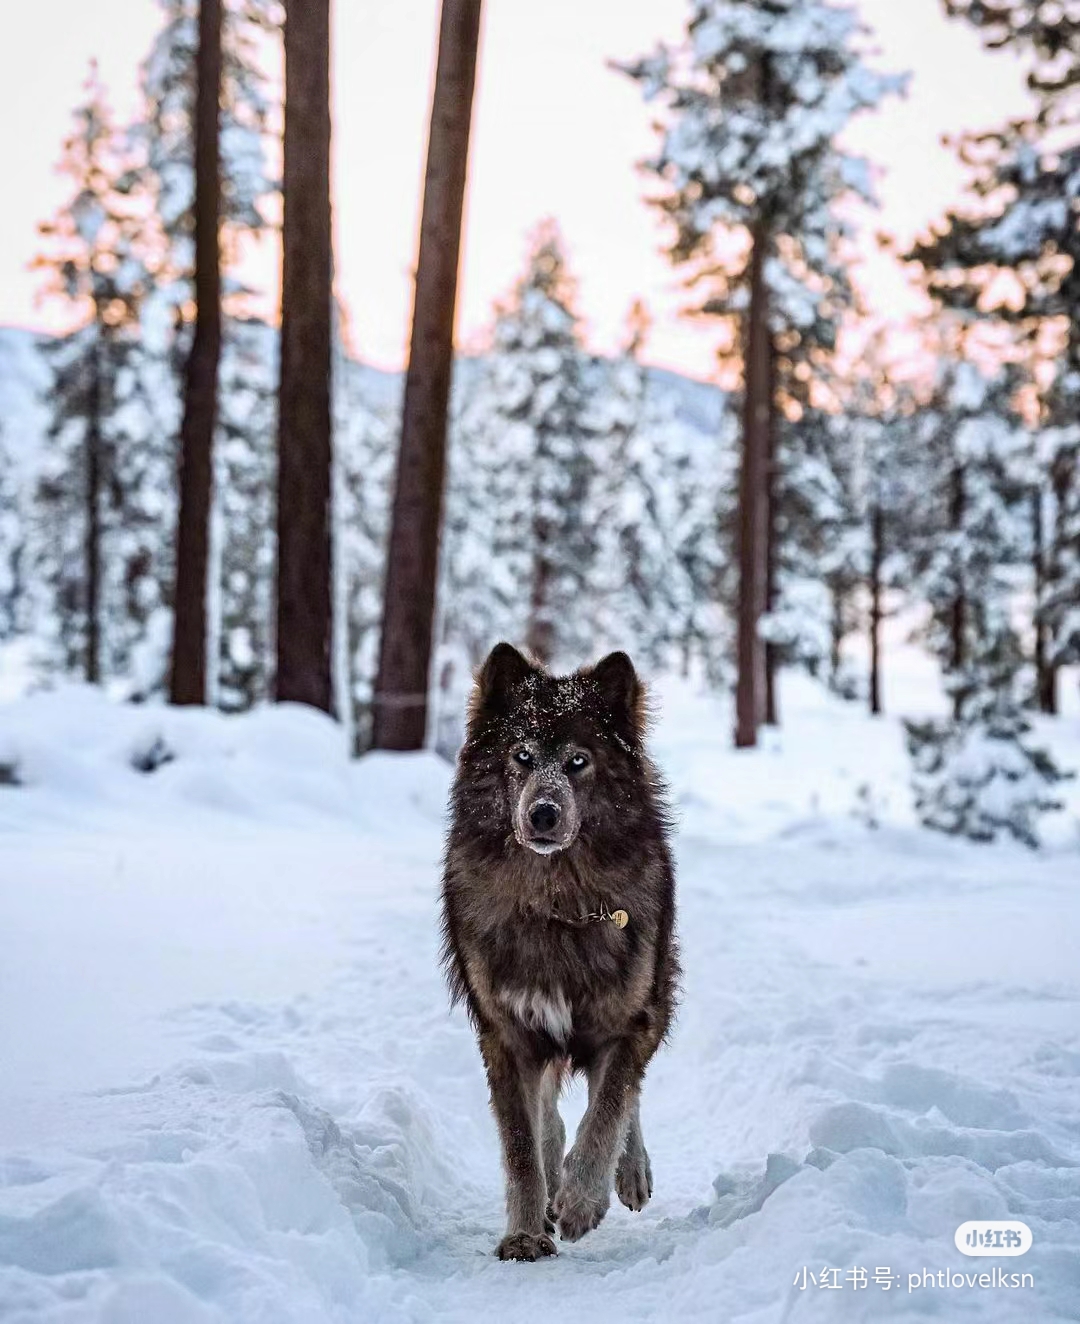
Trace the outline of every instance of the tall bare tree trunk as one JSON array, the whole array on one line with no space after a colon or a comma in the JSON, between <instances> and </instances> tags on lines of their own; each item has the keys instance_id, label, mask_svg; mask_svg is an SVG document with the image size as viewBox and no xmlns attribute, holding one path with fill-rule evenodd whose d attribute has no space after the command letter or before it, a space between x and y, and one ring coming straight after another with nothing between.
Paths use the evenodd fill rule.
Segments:
<instances>
[{"instance_id":1,"label":"tall bare tree trunk","mask_svg":"<svg viewBox=\"0 0 1080 1324\"><path fill-rule=\"evenodd\" d=\"M764 274L770 233L763 219L754 226L751 265L751 294L745 341L745 378L742 463L739 498L739 551L740 579L738 613L738 664L735 743L739 749L756 746L758 727L764 715L765 691L764 648L758 632L765 601L767 570L767 475L771 413L770 336L768 322L768 292Z\"/></svg>"},{"instance_id":2,"label":"tall bare tree trunk","mask_svg":"<svg viewBox=\"0 0 1080 1324\"><path fill-rule=\"evenodd\" d=\"M1036 677L1036 696L1040 712L1050 715L1057 715L1057 670L1049 658L1049 633L1046 615L1047 556L1043 514L1042 491L1037 488L1031 493L1034 595L1034 624L1035 638L1034 661Z\"/></svg>"},{"instance_id":3,"label":"tall bare tree trunk","mask_svg":"<svg viewBox=\"0 0 1080 1324\"><path fill-rule=\"evenodd\" d=\"M770 613L776 609L778 594L777 497L779 456L778 451L778 434L779 420L776 405L775 364L775 349L770 335L768 342L769 375L768 394L770 413L766 478L766 569L765 610ZM779 726L778 695L779 648L774 642L766 641L764 645L765 691L764 721L766 725Z\"/></svg>"},{"instance_id":4,"label":"tall bare tree trunk","mask_svg":"<svg viewBox=\"0 0 1080 1324\"><path fill-rule=\"evenodd\" d=\"M85 489L86 517L85 545L86 575L85 611L86 615L85 678L89 684L99 684L101 677L100 583L101 579L101 516L102 456L101 413L102 376L99 347L93 355L89 388L86 446L86 485ZM101 335L100 323L96 331Z\"/></svg>"},{"instance_id":5,"label":"tall bare tree trunk","mask_svg":"<svg viewBox=\"0 0 1080 1324\"><path fill-rule=\"evenodd\" d=\"M204 704L206 700L206 603L213 436L216 422L218 377L221 343L221 296L219 240L220 186L219 132L222 55L221 35L222 19L221 0L200 0L195 115L195 190L194 205L196 326L186 371L183 423L181 427L181 455L174 626L170 694L173 704Z\"/></svg>"},{"instance_id":6,"label":"tall bare tree trunk","mask_svg":"<svg viewBox=\"0 0 1080 1324\"><path fill-rule=\"evenodd\" d=\"M966 625L967 609L966 586L961 582L957 586L950 610L950 673L958 678L966 663ZM951 476L950 517L950 529L955 532L961 530L965 509L965 478L963 465L956 465ZM956 720L960 718L963 705L963 693L957 688L953 698L953 715Z\"/></svg>"},{"instance_id":7,"label":"tall bare tree trunk","mask_svg":"<svg viewBox=\"0 0 1080 1324\"><path fill-rule=\"evenodd\" d=\"M405 388L402 430L390 537L379 662L374 695L374 747L384 749L422 749L427 726L427 701L443 498L448 405L453 364L453 337L463 209L482 0L443 0L437 67L433 94L409 363Z\"/></svg>"},{"instance_id":8,"label":"tall bare tree trunk","mask_svg":"<svg viewBox=\"0 0 1080 1324\"><path fill-rule=\"evenodd\" d=\"M329 0L286 0L284 32L285 62L283 261L279 404L277 528L278 533L276 698L332 711L331 650L331 342L332 276L330 191Z\"/></svg>"},{"instance_id":9,"label":"tall bare tree trunk","mask_svg":"<svg viewBox=\"0 0 1080 1324\"><path fill-rule=\"evenodd\" d=\"M871 514L870 581L870 594L871 598L869 624L870 642L870 667L869 688L870 710L873 715L879 715L882 711L881 674L881 625L883 616L882 599L882 571L884 559L884 511L879 503L875 502Z\"/></svg>"}]
</instances>

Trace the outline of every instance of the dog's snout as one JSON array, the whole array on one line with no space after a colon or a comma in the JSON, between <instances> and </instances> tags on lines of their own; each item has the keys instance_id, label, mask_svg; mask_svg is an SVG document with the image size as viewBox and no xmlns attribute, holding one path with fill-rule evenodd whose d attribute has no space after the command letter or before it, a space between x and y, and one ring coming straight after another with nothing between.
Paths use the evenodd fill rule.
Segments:
<instances>
[{"instance_id":1,"label":"dog's snout","mask_svg":"<svg viewBox=\"0 0 1080 1324\"><path fill-rule=\"evenodd\" d=\"M554 829L560 818L561 812L559 806L549 801L539 801L532 806L530 811L529 820L533 828L539 833L549 833Z\"/></svg>"}]
</instances>

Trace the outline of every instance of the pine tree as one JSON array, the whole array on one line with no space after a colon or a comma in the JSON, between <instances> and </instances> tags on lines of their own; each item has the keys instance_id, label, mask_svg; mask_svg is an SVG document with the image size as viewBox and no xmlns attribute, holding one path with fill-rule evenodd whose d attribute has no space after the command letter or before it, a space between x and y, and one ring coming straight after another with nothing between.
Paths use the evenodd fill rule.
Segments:
<instances>
[{"instance_id":1,"label":"pine tree","mask_svg":"<svg viewBox=\"0 0 1080 1324\"><path fill-rule=\"evenodd\" d=\"M1012 570L1022 557L1021 520L1023 434L1009 411L1017 380L1008 370L989 380L970 362L945 362L934 402L936 422L924 476L924 522L921 529L920 586L932 610L931 645L939 657L953 709L950 721L907 724L918 813L927 826L985 841L1005 832L1034 847L1038 815L1059 806L1050 790L1062 776L1046 752L1030 747L1019 684L1024 658L1011 612Z\"/></svg>"},{"instance_id":2,"label":"pine tree","mask_svg":"<svg viewBox=\"0 0 1080 1324\"><path fill-rule=\"evenodd\" d=\"M444 637L460 639L469 655L482 654L498 636L520 639L539 660L580 663L591 650L591 626L582 613L600 546L594 508L597 459L590 427L588 383L593 365L580 346L573 285L567 271L561 238L552 223L545 223L534 238L525 275L496 319L490 352L480 366L458 420L452 454L446 580L448 599Z\"/></svg>"},{"instance_id":3,"label":"pine tree","mask_svg":"<svg viewBox=\"0 0 1080 1324\"><path fill-rule=\"evenodd\" d=\"M276 484L276 459L274 441L276 367L268 328L255 320L226 319L220 385L220 407L214 453L215 464L210 607L211 640L216 641L217 664L214 700L224 711L242 711L270 698L273 654L274 499Z\"/></svg>"},{"instance_id":4,"label":"pine tree","mask_svg":"<svg viewBox=\"0 0 1080 1324\"><path fill-rule=\"evenodd\" d=\"M194 271L195 117L199 0L159 0L164 19L142 68L145 115L131 134L142 158L140 168L152 193L164 244L157 271L158 316L172 321L182 334L173 338L172 357L178 374L186 359ZM221 165L221 243L223 267L232 268L246 239L269 230L271 205L281 185L270 174L269 164L275 108L261 47L281 30L280 4L275 0L222 0L220 127ZM244 289L232 278L225 284L226 308L235 315L243 314Z\"/></svg>"},{"instance_id":5,"label":"pine tree","mask_svg":"<svg viewBox=\"0 0 1080 1324\"><path fill-rule=\"evenodd\" d=\"M374 743L378 748L411 750L424 747L445 475L445 460L453 355L453 335L469 138L482 0L442 0L438 57L432 105L409 362L406 375L400 452L397 467L375 702Z\"/></svg>"},{"instance_id":6,"label":"pine tree","mask_svg":"<svg viewBox=\"0 0 1080 1324\"><path fill-rule=\"evenodd\" d=\"M346 705L341 717L350 724L352 749L359 755L373 746L374 707L373 702L384 594L389 524L397 440L400 435L399 411L373 407L366 397L356 365L343 362L335 370L335 417L334 544L338 558L335 571L339 588L335 632L343 646L343 672L347 680Z\"/></svg>"},{"instance_id":7,"label":"pine tree","mask_svg":"<svg viewBox=\"0 0 1080 1324\"><path fill-rule=\"evenodd\" d=\"M1080 149L1076 128L1080 111L1080 16L1070 4L1027 4L1019 0L946 0L946 11L975 25L990 49L1010 48L1023 59L1035 109L1030 116L990 131L967 135L959 144L961 158L972 170L971 196L913 248L910 257L922 264L929 291L946 307L1002 322L1040 358L1055 340L1057 362L1042 400L1043 425L1031 495L1033 562L1036 601L1035 640L1036 690L1041 709L1053 713L1057 707L1057 673L1061 663L1077 655L1066 600L1078 585L1068 569L1076 560L1069 541L1070 507L1076 500L1071 472L1075 446L1067 437L1075 417L1080 371L1080 220L1072 201L1080 190Z\"/></svg>"},{"instance_id":8,"label":"pine tree","mask_svg":"<svg viewBox=\"0 0 1080 1324\"><path fill-rule=\"evenodd\" d=\"M162 402L161 443L176 452L181 424L178 395L191 348L195 268L196 113L200 10L199 0L160 0L163 22L142 68L145 113L131 132L139 177L153 198L158 231L153 284L142 307L143 342L166 366L158 398ZM280 186L268 170L275 106L265 71L265 45L280 32L280 6L273 0L220 0L219 154L221 187L218 210L223 306L228 315L222 330L224 360L249 358L250 348L242 328L235 348L227 343L234 327L243 328L249 292L232 273L246 240L269 230L272 201ZM235 443L245 421L236 414L215 429L220 444ZM220 604L230 597L224 586L210 582L206 595L195 588L190 601ZM214 653L217 640L225 641L221 620L208 621L209 644L194 644L196 654ZM212 656L205 688L216 694L219 682ZM250 450L259 451L266 439L252 430L245 439ZM213 462L212 471L225 478L233 466ZM235 677L222 673L222 694L231 690ZM171 576L161 593L172 601ZM261 632L260 622L249 622L252 631ZM165 536L170 545L175 535L170 530Z\"/></svg>"},{"instance_id":9,"label":"pine tree","mask_svg":"<svg viewBox=\"0 0 1080 1324\"><path fill-rule=\"evenodd\" d=\"M220 180L220 117L222 46L222 0L200 0L194 131L195 190L192 209L195 244L194 284L196 308L195 330L186 366L180 442L180 475L170 699L175 704L204 704L206 700L206 608L214 433L218 410L218 379L221 349Z\"/></svg>"},{"instance_id":10,"label":"pine tree","mask_svg":"<svg viewBox=\"0 0 1080 1324\"><path fill-rule=\"evenodd\" d=\"M667 106L667 125L659 153L645 164L665 185L658 204L673 225L672 260L692 264L696 277L711 282L714 290L706 306L743 319L744 427L740 503L739 675L736 699L736 745L753 745L765 705L765 654L758 627L766 606L768 570L768 494L777 383L776 351L770 307L790 271L822 272L828 255L828 237L842 231L834 205L847 194L870 194L867 170L836 147L836 136L856 112L873 106L901 83L870 73L856 48L861 30L853 12L816 0L693 0L686 41L624 68L651 98L661 98Z\"/></svg>"},{"instance_id":11,"label":"pine tree","mask_svg":"<svg viewBox=\"0 0 1080 1324\"><path fill-rule=\"evenodd\" d=\"M836 691L847 693L851 684L842 669L841 646L854 624L852 598L860 581L858 525L854 485L854 447L845 416L808 404L801 409L797 422L785 420L776 481L777 538L775 603L762 625L763 636L777 648L779 662L804 666L811 674L825 676Z\"/></svg>"},{"instance_id":12,"label":"pine tree","mask_svg":"<svg viewBox=\"0 0 1080 1324\"><path fill-rule=\"evenodd\" d=\"M663 665L670 638L676 590L672 549L674 487L666 481L671 437L650 397L648 374L639 358L647 330L647 317L639 304L631 312L629 340L622 354L609 363L597 360L592 367L593 390L587 422L603 460L598 469L594 502L594 517L599 537L590 588L590 616L594 623L596 650L624 648L652 670Z\"/></svg>"},{"instance_id":13,"label":"pine tree","mask_svg":"<svg viewBox=\"0 0 1080 1324\"><path fill-rule=\"evenodd\" d=\"M47 664L69 672L79 668L91 684L127 671L132 640L124 625L132 612L145 620L154 608L155 551L125 519L133 503L124 476L140 463L140 450L153 435L154 418L138 331L138 310L148 285L143 199L132 190L129 159L111 121L96 69L92 69L83 104L75 111L75 130L65 143L61 169L74 183L74 198L41 231L48 249L34 264L50 273L49 293L70 303L82 325L44 350L51 370L49 445L38 490L32 574L46 597L42 606Z\"/></svg>"},{"instance_id":14,"label":"pine tree","mask_svg":"<svg viewBox=\"0 0 1080 1324\"><path fill-rule=\"evenodd\" d=\"M329 713L332 709L332 560L331 537L332 453L331 443L332 263L330 180L329 0L287 0L285 24L285 75L283 266L278 438L276 679L275 693L277 700L304 702Z\"/></svg>"},{"instance_id":15,"label":"pine tree","mask_svg":"<svg viewBox=\"0 0 1080 1324\"><path fill-rule=\"evenodd\" d=\"M687 673L696 658L712 680L721 672L728 641L719 601L720 553L717 518L724 496L718 489L719 467L704 465L699 439L680 422L672 395L652 381L640 358L647 324L640 306L632 312L628 345L615 360L594 363L588 424L600 460L592 505L599 541L586 607L595 628L594 649L624 649L653 671L677 666Z\"/></svg>"},{"instance_id":16,"label":"pine tree","mask_svg":"<svg viewBox=\"0 0 1080 1324\"><path fill-rule=\"evenodd\" d=\"M1080 372L1059 361L1043 398L1042 418L1035 432L1031 485L1036 690L1040 710L1051 715L1058 713L1058 678L1061 667L1080 661Z\"/></svg>"},{"instance_id":17,"label":"pine tree","mask_svg":"<svg viewBox=\"0 0 1080 1324\"><path fill-rule=\"evenodd\" d=\"M4 429L0 425L0 643L9 641L25 629L27 608L26 593L26 534L22 476L18 470Z\"/></svg>"}]
</instances>

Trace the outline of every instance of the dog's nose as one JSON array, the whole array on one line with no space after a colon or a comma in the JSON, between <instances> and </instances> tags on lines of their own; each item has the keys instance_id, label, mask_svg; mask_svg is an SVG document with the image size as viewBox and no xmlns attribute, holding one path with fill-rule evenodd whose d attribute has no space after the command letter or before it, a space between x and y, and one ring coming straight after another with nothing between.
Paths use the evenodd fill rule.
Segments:
<instances>
[{"instance_id":1,"label":"dog's nose","mask_svg":"<svg viewBox=\"0 0 1080 1324\"><path fill-rule=\"evenodd\" d=\"M550 802L541 801L534 804L530 811L530 823L537 832L544 833L549 833L557 824L561 815L559 806Z\"/></svg>"}]
</instances>

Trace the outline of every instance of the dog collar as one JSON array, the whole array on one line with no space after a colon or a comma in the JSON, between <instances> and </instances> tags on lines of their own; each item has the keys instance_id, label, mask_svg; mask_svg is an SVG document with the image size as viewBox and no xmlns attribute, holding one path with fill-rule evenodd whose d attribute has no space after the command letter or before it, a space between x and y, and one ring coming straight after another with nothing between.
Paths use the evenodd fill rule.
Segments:
<instances>
[{"instance_id":1,"label":"dog collar","mask_svg":"<svg viewBox=\"0 0 1080 1324\"><path fill-rule=\"evenodd\" d=\"M601 903L600 911L576 917L564 916L553 910L550 916L560 922L575 926L582 927L590 923L597 922L610 921L620 930L624 929L629 923L629 916L627 911L623 909L608 910L605 903Z\"/></svg>"}]
</instances>

